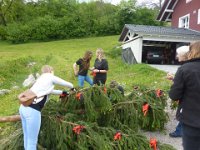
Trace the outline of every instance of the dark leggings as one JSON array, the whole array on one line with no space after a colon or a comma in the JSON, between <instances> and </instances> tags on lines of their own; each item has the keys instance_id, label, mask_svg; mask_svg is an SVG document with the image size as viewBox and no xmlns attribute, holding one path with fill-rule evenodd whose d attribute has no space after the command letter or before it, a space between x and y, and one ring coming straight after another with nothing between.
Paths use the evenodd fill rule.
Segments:
<instances>
[{"instance_id":1,"label":"dark leggings","mask_svg":"<svg viewBox=\"0 0 200 150\"><path fill-rule=\"evenodd\" d=\"M183 142L183 146L184 150L200 150L200 128L196 128L183 124L182 127L183 137L182 135Z\"/></svg>"},{"instance_id":2,"label":"dark leggings","mask_svg":"<svg viewBox=\"0 0 200 150\"><path fill-rule=\"evenodd\" d=\"M103 85L105 85L106 79L102 79L94 78L93 80L93 84L97 84L98 86Z\"/></svg>"}]
</instances>

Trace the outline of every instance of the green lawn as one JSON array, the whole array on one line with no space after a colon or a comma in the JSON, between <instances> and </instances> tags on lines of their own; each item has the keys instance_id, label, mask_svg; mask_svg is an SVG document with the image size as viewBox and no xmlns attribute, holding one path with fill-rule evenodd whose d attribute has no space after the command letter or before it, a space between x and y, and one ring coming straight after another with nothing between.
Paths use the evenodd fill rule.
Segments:
<instances>
[{"instance_id":1,"label":"green lawn","mask_svg":"<svg viewBox=\"0 0 200 150\"><path fill-rule=\"evenodd\" d=\"M125 88L125 92L128 92L132 89L133 85L145 85L156 88L160 88L166 90L169 88L170 82L165 79L165 73L157 70L145 64L129 65L123 63L119 54L121 49L114 48L120 44L118 41L119 36L107 36L105 37L98 37L79 39L66 40L47 42L34 43L18 44L16 45L4 42L0 42L0 89L4 88L9 89L16 85L22 87L22 83L24 79L26 79L29 74L34 72L38 72L41 66L45 64L48 64L53 66L55 70L55 75L59 76L66 80L71 82L77 87L77 78L73 74L72 66L75 61L83 55L86 50L91 50L95 53L96 49L100 47L104 49L106 53L106 57L108 61L109 65L108 79L107 84L112 80L116 80ZM21 89L17 90L12 90L11 93L4 96L0 96L0 116L8 115L17 113L19 105L16 96L23 90ZM35 66L29 69L26 65L30 62L36 62ZM95 57L93 57L91 65L93 64Z\"/></svg>"}]
</instances>

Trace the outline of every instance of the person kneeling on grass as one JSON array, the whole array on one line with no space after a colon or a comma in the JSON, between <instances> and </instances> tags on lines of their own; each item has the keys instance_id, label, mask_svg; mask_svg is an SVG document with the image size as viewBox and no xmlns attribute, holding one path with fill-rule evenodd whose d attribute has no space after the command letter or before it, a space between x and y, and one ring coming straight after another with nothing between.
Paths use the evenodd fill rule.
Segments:
<instances>
[{"instance_id":1,"label":"person kneeling on grass","mask_svg":"<svg viewBox=\"0 0 200 150\"><path fill-rule=\"evenodd\" d=\"M115 80L114 80L110 82L110 88L117 88L124 97L124 88L118 84Z\"/></svg>"}]
</instances>

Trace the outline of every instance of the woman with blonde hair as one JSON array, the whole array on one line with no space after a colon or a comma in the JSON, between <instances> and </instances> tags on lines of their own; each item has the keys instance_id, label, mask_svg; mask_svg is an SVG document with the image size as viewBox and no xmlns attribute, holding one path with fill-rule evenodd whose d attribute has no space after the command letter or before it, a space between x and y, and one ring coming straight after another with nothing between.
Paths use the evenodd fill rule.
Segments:
<instances>
[{"instance_id":1,"label":"woman with blonde hair","mask_svg":"<svg viewBox=\"0 0 200 150\"><path fill-rule=\"evenodd\" d=\"M106 83L108 68L109 70L108 65L108 63L104 56L104 52L103 49L99 48L96 51L96 58L93 69L92 69L95 74L94 78L93 79L93 83L99 85L104 85Z\"/></svg>"},{"instance_id":2,"label":"woman with blonde hair","mask_svg":"<svg viewBox=\"0 0 200 150\"><path fill-rule=\"evenodd\" d=\"M62 79L54 75L54 71L52 67L47 65L44 65L41 70L42 74L36 81L30 89L36 96L36 97L33 101L29 106L24 106L22 103L20 106L19 111L22 123L23 134L24 138L24 146L25 150L36 150L37 146L38 136L41 124L41 111L45 104L48 100L50 94L56 94L60 95L64 92L60 90L54 90L54 85L59 85L70 88L73 88L73 84ZM21 94L17 97L23 97L23 94Z\"/></svg>"},{"instance_id":3,"label":"woman with blonde hair","mask_svg":"<svg viewBox=\"0 0 200 150\"><path fill-rule=\"evenodd\" d=\"M77 77L78 75L78 83L80 87L83 87L84 85L84 81L88 82L91 85L93 85L93 81L92 80L88 75L88 71L90 67L90 62L92 58L92 52L90 51L86 51L83 58L79 58L73 65L74 73ZM79 65L79 70L78 68Z\"/></svg>"},{"instance_id":4,"label":"woman with blonde hair","mask_svg":"<svg viewBox=\"0 0 200 150\"><path fill-rule=\"evenodd\" d=\"M200 148L200 95L200 41L198 41L191 44L189 49L188 56L188 61L180 67L179 68L175 75L173 85L172 85L169 93L169 97L173 100L178 101L176 100L181 100L181 107L180 118L179 118L182 123L182 134L183 146L184 150L199 150Z\"/></svg>"}]
</instances>

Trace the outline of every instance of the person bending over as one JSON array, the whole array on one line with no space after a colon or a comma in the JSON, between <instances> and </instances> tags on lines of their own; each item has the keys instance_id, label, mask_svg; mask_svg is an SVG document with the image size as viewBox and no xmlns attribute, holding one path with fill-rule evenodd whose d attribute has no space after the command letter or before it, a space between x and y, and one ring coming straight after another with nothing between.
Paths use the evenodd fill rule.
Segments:
<instances>
[{"instance_id":1,"label":"person bending over","mask_svg":"<svg viewBox=\"0 0 200 150\"><path fill-rule=\"evenodd\" d=\"M20 106L19 111L22 123L24 146L25 150L35 150L37 149L38 135L40 130L41 122L41 111L45 104L48 100L50 94L56 94L60 95L64 92L60 90L54 90L54 85L59 85L70 88L73 88L73 84L62 79L54 75L54 71L52 67L47 65L46 65L41 68L42 74L36 81L30 89L34 94L35 92L36 97L33 101L29 106L24 106L22 103ZM24 95L21 94L18 96L19 98Z\"/></svg>"}]
</instances>

